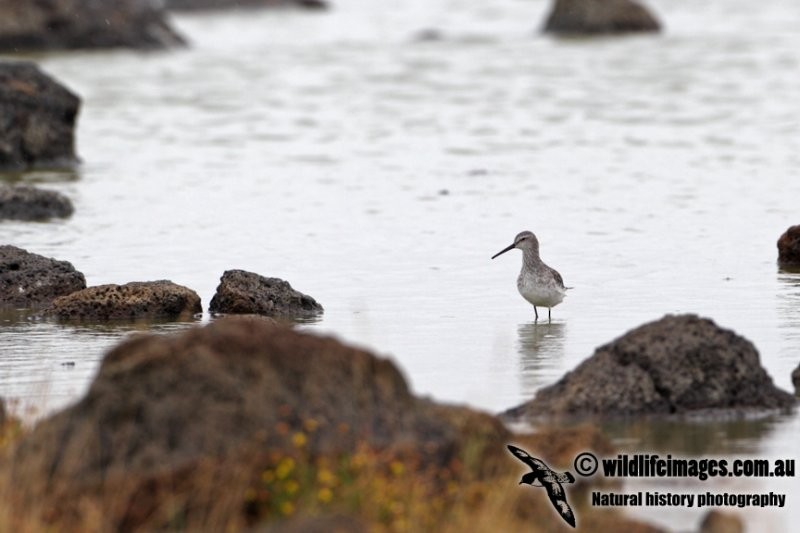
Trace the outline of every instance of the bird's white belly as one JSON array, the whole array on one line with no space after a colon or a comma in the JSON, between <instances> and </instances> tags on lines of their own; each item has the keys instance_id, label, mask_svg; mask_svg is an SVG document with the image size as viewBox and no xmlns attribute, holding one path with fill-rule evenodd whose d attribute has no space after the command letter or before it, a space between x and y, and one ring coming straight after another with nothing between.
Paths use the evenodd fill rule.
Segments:
<instances>
[{"instance_id":1,"label":"bird's white belly","mask_svg":"<svg viewBox=\"0 0 800 533\"><path fill-rule=\"evenodd\" d=\"M550 308L562 302L566 291L551 279L545 279L522 272L520 275L517 282L518 291L528 302L535 306L546 307Z\"/></svg>"}]
</instances>

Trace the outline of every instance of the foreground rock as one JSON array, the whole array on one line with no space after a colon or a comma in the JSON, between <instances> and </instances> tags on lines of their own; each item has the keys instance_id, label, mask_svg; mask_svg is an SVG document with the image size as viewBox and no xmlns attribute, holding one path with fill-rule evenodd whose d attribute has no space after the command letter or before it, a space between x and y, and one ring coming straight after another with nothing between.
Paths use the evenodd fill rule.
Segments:
<instances>
[{"instance_id":1,"label":"foreground rock","mask_svg":"<svg viewBox=\"0 0 800 533\"><path fill-rule=\"evenodd\" d=\"M273 317L306 318L317 316L323 312L322 306L311 297L293 289L289 283L277 278L269 278L253 273L240 270L229 270L224 273L215 294L210 303L209 311L213 313L232 314L254 314Z\"/></svg>"},{"instance_id":2,"label":"foreground rock","mask_svg":"<svg viewBox=\"0 0 800 533\"><path fill-rule=\"evenodd\" d=\"M183 40L168 24L164 11L157 0L125 0L107 1L85 0L50 0L38 1L0 0L0 52L18 52L36 50L110 48L124 47L129 48L160 48L182 44Z\"/></svg>"},{"instance_id":3,"label":"foreground rock","mask_svg":"<svg viewBox=\"0 0 800 533\"><path fill-rule=\"evenodd\" d=\"M633 0L555 0L552 10L545 24L545 31L554 33L567 34L605 34L635 32L652 32L660 30L660 24L652 14L644 7Z\"/></svg>"},{"instance_id":4,"label":"foreground rock","mask_svg":"<svg viewBox=\"0 0 800 533\"><path fill-rule=\"evenodd\" d=\"M134 336L108 353L85 397L69 408L42 421L18 443L8 464L15 512L42 517L58 531L84 531L80 520L100 516L109 532L176 530L176 516L185 531L282 531L283 518L297 516L289 531L332 531L337 524L372 530L391 522L425 524L424 530L437 531L446 523L459 530L485 530L492 524L503 530L520 530L534 521L550 531L562 524L549 501L515 488L525 466L510 455L504 446L512 440L542 456L533 437L512 436L496 418L464 408L444 406L413 396L399 371L391 362L332 339L300 333L257 317L228 317L178 334ZM566 437L551 429L541 441L555 453L552 464L562 469L577 442L604 451L595 431L573 430ZM621 530L638 524L607 512L595 513L589 508L578 519L587 527ZM490 511L477 522L475 515L483 501ZM497 524L499 504L505 521Z\"/></svg>"},{"instance_id":5,"label":"foreground rock","mask_svg":"<svg viewBox=\"0 0 800 533\"><path fill-rule=\"evenodd\" d=\"M540 390L533 400L505 413L509 418L611 416L683 414L700 411L709 411L788 408L794 405L794 397L776 387L760 363L758 353L752 343L731 331L720 328L710 320L691 315L668 316L646 324L597 349L594 354L555 384Z\"/></svg>"},{"instance_id":6,"label":"foreground rock","mask_svg":"<svg viewBox=\"0 0 800 533\"><path fill-rule=\"evenodd\" d=\"M64 218L70 216L74 210L72 203L69 198L58 192L49 190L45 190L30 186L0 186L0 219L12 219L30 221L39 221L57 217Z\"/></svg>"},{"instance_id":7,"label":"foreground rock","mask_svg":"<svg viewBox=\"0 0 800 533\"><path fill-rule=\"evenodd\" d=\"M782 234L777 243L779 253L778 262L782 268L795 269L800 269L800 225L796 225L790 227Z\"/></svg>"},{"instance_id":8,"label":"foreground rock","mask_svg":"<svg viewBox=\"0 0 800 533\"><path fill-rule=\"evenodd\" d=\"M29 439L45 449L43 465L51 463L54 479L70 479L76 483L100 480L132 468L145 475L165 466L178 466L207 454L222 453L254 440L267 448L290 452L296 450L290 435L296 431L308 432L308 420L313 420L316 429L304 446L313 453L354 450L360 441L379 446L417 446L432 460L445 460L457 443L458 433L428 402L414 398L398 369L389 361L329 339L300 333L256 318L227 317L174 336L152 335L137 337L108 352L84 400L40 425ZM502 425L488 416L475 416L483 424L489 423L498 436L508 435ZM23 445L18 456L24 460L33 450Z\"/></svg>"},{"instance_id":9,"label":"foreground rock","mask_svg":"<svg viewBox=\"0 0 800 533\"><path fill-rule=\"evenodd\" d=\"M76 270L69 262L57 260L28 252L20 248L8 245L0 245L0 308L35 308L50 305L56 298L86 288L85 276Z\"/></svg>"},{"instance_id":10,"label":"foreground rock","mask_svg":"<svg viewBox=\"0 0 800 533\"><path fill-rule=\"evenodd\" d=\"M165 2L167 9L176 10L193 10L210 9L233 8L262 7L297 7L309 9L325 9L329 6L325 0L166 0Z\"/></svg>"},{"instance_id":11,"label":"foreground rock","mask_svg":"<svg viewBox=\"0 0 800 533\"><path fill-rule=\"evenodd\" d=\"M167 280L148 282L133 282L123 285L110 284L90 287L56 299L44 314L61 320L80 321L94 321L144 319L188 319L202 311L200 298L195 291Z\"/></svg>"},{"instance_id":12,"label":"foreground rock","mask_svg":"<svg viewBox=\"0 0 800 533\"><path fill-rule=\"evenodd\" d=\"M459 453L462 434L456 421L462 417L472 433L485 433L498 451L508 434L500 422L489 416L455 408L452 413L412 396L402 375L392 363L334 340L295 332L255 318L228 317L174 336L152 335L130 339L107 354L86 396L72 407L42 422L20 445L14 458L14 467L30 490L32 479L43 482L36 490L65 497L122 487L145 487L166 469L188 473L202 460L240 452L247 443L257 443L257 449L288 454L302 449L309 454L352 452L363 446L419 453L426 464L446 465ZM134 518L124 515L120 524Z\"/></svg>"},{"instance_id":13,"label":"foreground rock","mask_svg":"<svg viewBox=\"0 0 800 533\"><path fill-rule=\"evenodd\" d=\"M71 166L77 162L74 129L80 103L80 99L62 85L41 71L35 64L28 62L0 62L0 169L22 169L33 166ZM0 27L4 24L0 14Z\"/></svg>"}]
</instances>

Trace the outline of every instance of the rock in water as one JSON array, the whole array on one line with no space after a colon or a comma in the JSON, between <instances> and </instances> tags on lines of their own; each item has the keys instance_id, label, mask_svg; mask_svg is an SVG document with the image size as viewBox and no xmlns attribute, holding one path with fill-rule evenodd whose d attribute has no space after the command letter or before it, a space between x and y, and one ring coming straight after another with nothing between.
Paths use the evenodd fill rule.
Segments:
<instances>
[{"instance_id":1,"label":"rock in water","mask_svg":"<svg viewBox=\"0 0 800 533\"><path fill-rule=\"evenodd\" d=\"M778 262L780 267L788 269L800 269L800 225L796 225L790 227L782 234L777 243L779 253Z\"/></svg>"},{"instance_id":2,"label":"rock in water","mask_svg":"<svg viewBox=\"0 0 800 533\"><path fill-rule=\"evenodd\" d=\"M0 219L11 219L31 221L40 221L55 217L65 218L71 215L74 210L72 203L66 196L55 191L45 190L30 186L23 185L21 186L0 186Z\"/></svg>"},{"instance_id":3,"label":"rock in water","mask_svg":"<svg viewBox=\"0 0 800 533\"><path fill-rule=\"evenodd\" d=\"M660 24L652 14L644 7L633 0L555 0L552 10L545 24L544 31L563 34L606 34L636 32L652 32L660 30Z\"/></svg>"},{"instance_id":4,"label":"rock in water","mask_svg":"<svg viewBox=\"0 0 800 533\"><path fill-rule=\"evenodd\" d=\"M161 2L154 0L40 0L34 1L0 0L0 51L17 52L36 50L112 48L161 48L184 44L183 40L168 23Z\"/></svg>"},{"instance_id":5,"label":"rock in water","mask_svg":"<svg viewBox=\"0 0 800 533\"><path fill-rule=\"evenodd\" d=\"M56 299L49 308L44 311L45 315L62 320L79 321L93 321L147 319L188 319L202 311L200 298L195 291L167 280L148 282L133 282L122 285L113 284L90 287Z\"/></svg>"},{"instance_id":6,"label":"rock in water","mask_svg":"<svg viewBox=\"0 0 800 533\"><path fill-rule=\"evenodd\" d=\"M777 388L760 364L758 353L752 343L729 330L722 329L710 320L691 315L669 315L659 320L643 325L604 346L553 385L541 389L533 400L504 413L508 418L569 417L602 417L681 414L702 411L731 412L792 407L795 402L793 396Z\"/></svg>"},{"instance_id":7,"label":"rock in water","mask_svg":"<svg viewBox=\"0 0 800 533\"><path fill-rule=\"evenodd\" d=\"M328 3L324 0L165 0L167 9L176 10L195 10L212 9L235 8L270 7L296 7L316 10L328 8Z\"/></svg>"},{"instance_id":8,"label":"rock in water","mask_svg":"<svg viewBox=\"0 0 800 533\"><path fill-rule=\"evenodd\" d=\"M232 314L255 314L273 317L306 318L317 316L323 312L322 306L313 298L293 289L289 283L277 278L269 278L253 273L240 270L229 270L224 273L216 292L210 303L209 311L213 313Z\"/></svg>"},{"instance_id":9,"label":"rock in water","mask_svg":"<svg viewBox=\"0 0 800 533\"><path fill-rule=\"evenodd\" d=\"M743 521L740 516L715 509L707 512L701 522L700 526L699 533L744 533L745 529Z\"/></svg>"},{"instance_id":10,"label":"rock in water","mask_svg":"<svg viewBox=\"0 0 800 533\"><path fill-rule=\"evenodd\" d=\"M35 308L50 305L56 298L86 288L85 276L76 270L69 262L56 260L28 252L20 248L8 245L0 245L0 308Z\"/></svg>"},{"instance_id":11,"label":"rock in water","mask_svg":"<svg viewBox=\"0 0 800 533\"><path fill-rule=\"evenodd\" d=\"M75 151L75 125L80 103L80 99L61 84L45 74L34 64L29 62L0 62L0 169L23 169L33 166L69 167L78 163ZM3 23L0 15L0 26Z\"/></svg>"}]
</instances>

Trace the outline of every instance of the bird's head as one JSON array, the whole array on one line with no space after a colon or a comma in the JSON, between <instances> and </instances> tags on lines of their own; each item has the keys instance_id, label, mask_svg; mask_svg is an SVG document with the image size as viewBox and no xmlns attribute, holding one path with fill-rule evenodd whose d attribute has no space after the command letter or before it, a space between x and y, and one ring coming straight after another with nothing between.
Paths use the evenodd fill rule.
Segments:
<instances>
[{"instance_id":1,"label":"bird's head","mask_svg":"<svg viewBox=\"0 0 800 533\"><path fill-rule=\"evenodd\" d=\"M493 256L492 259L493 259L503 254L512 249L517 248L525 251L529 250L538 254L539 250L539 242L535 235L529 231L523 231L516 236L513 243Z\"/></svg>"}]
</instances>

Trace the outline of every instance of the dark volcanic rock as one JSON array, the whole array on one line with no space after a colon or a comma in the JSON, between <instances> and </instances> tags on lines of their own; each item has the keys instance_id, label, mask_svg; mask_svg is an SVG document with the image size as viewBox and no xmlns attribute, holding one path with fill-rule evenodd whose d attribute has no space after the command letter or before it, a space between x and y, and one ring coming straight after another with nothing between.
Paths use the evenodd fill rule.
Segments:
<instances>
[{"instance_id":1,"label":"dark volcanic rock","mask_svg":"<svg viewBox=\"0 0 800 533\"><path fill-rule=\"evenodd\" d=\"M49 305L56 298L86 288L85 276L76 270L69 262L61 261L30 253L14 246L0 244L0 308L20 308L41 307Z\"/></svg>"},{"instance_id":2,"label":"dark volcanic rock","mask_svg":"<svg viewBox=\"0 0 800 533\"><path fill-rule=\"evenodd\" d=\"M706 513L700 525L699 533L744 533L745 527L742 518L735 514L724 512L714 509Z\"/></svg>"},{"instance_id":3,"label":"dark volcanic rock","mask_svg":"<svg viewBox=\"0 0 800 533\"><path fill-rule=\"evenodd\" d=\"M224 273L216 292L210 303L209 311L213 313L236 314L255 314L267 316L275 316L301 318L313 317L323 312L323 308L311 297L293 289L289 283L277 278L267 278L254 273L238 270L229 270Z\"/></svg>"},{"instance_id":4,"label":"dark volcanic rock","mask_svg":"<svg viewBox=\"0 0 800 533\"><path fill-rule=\"evenodd\" d=\"M800 364L792 373L791 377L795 390L795 395L800 397Z\"/></svg>"},{"instance_id":5,"label":"dark volcanic rock","mask_svg":"<svg viewBox=\"0 0 800 533\"><path fill-rule=\"evenodd\" d=\"M54 300L51 306L44 312L46 316L51 316L62 320L95 321L134 319L187 319L202 311L200 298L195 291L167 280L148 282L133 282L123 285L112 284L89 287Z\"/></svg>"},{"instance_id":6,"label":"dark volcanic rock","mask_svg":"<svg viewBox=\"0 0 800 533\"><path fill-rule=\"evenodd\" d=\"M555 0L553 8L545 24L545 31L549 32L567 34L601 34L635 32L651 32L660 30L660 24L646 8L633 0Z\"/></svg>"},{"instance_id":7,"label":"dark volcanic rock","mask_svg":"<svg viewBox=\"0 0 800 533\"><path fill-rule=\"evenodd\" d=\"M74 209L70 199L57 191L45 190L30 186L0 186L0 219L32 220L44 220L55 217L68 217L73 213Z\"/></svg>"},{"instance_id":8,"label":"dark volcanic rock","mask_svg":"<svg viewBox=\"0 0 800 533\"><path fill-rule=\"evenodd\" d=\"M250 442L261 452L287 458L298 452L297 434L303 435L302 452L308 458L323 453L354 453L361 445L384 451L415 451L426 465L447 465L457 456L467 435L480 435L485 447L471 448L472 457L479 464L487 453L506 463L503 447L510 434L496 418L462 408L448 408L412 396L405 380L393 363L331 339L302 333L255 318L227 317L174 335L144 335L131 338L108 353L85 397L69 408L43 421L17 446L12 463L20 491L32 495L37 502L47 495L48 506L74 508L79 496L115 494L117 516L104 515L116 531L161 530L153 527L135 528L131 513L140 513L155 487L153 479L169 471L191 474L208 461L244 454ZM126 505L117 486L130 488L132 505ZM201 482L212 488L223 482L210 479ZM199 499L201 491L196 488L185 497ZM178 491L179 480L169 490ZM242 481L235 472L230 477Z\"/></svg>"},{"instance_id":9,"label":"dark volcanic rock","mask_svg":"<svg viewBox=\"0 0 800 533\"><path fill-rule=\"evenodd\" d=\"M103 476L118 469L135 468L144 472L231 449L255 439L267 448L293 451L294 445L277 427L283 422L300 431L306 418L315 420L320 429L311 436L307 448L318 452L354 450L359 438L383 447L401 443L418 446L432 444L435 449L446 452L456 434L431 412L427 403L412 396L404 379L393 363L331 339L305 334L261 320L227 317L176 335L143 335L122 343L107 354L85 399L39 426L30 440L47 443L55 477L73 477L77 483L82 477ZM340 423L350 428L339 432Z\"/></svg>"},{"instance_id":10,"label":"dark volcanic rock","mask_svg":"<svg viewBox=\"0 0 800 533\"><path fill-rule=\"evenodd\" d=\"M800 268L800 225L796 225L790 227L782 234L777 243L779 253L778 262L780 267L793 269Z\"/></svg>"},{"instance_id":11,"label":"dark volcanic rock","mask_svg":"<svg viewBox=\"0 0 800 533\"><path fill-rule=\"evenodd\" d=\"M0 169L22 169L32 166L70 166L76 163L74 132L80 99L63 86L42 72L35 64L27 62L0 63ZM4 24L0 15L0 25Z\"/></svg>"},{"instance_id":12,"label":"dark volcanic rock","mask_svg":"<svg viewBox=\"0 0 800 533\"><path fill-rule=\"evenodd\" d=\"M209 9L232 8L261 7L297 7L309 9L327 9L328 3L323 0L167 0L165 2L167 9L176 10L192 10Z\"/></svg>"},{"instance_id":13,"label":"dark volcanic rock","mask_svg":"<svg viewBox=\"0 0 800 533\"><path fill-rule=\"evenodd\" d=\"M787 408L795 404L794 397L776 387L760 364L758 353L752 343L731 331L720 328L710 320L691 315L669 316L646 324L597 349L594 354L556 383L539 391L533 400L504 413L507 417L612 416L687 413L695 411Z\"/></svg>"},{"instance_id":14,"label":"dark volcanic rock","mask_svg":"<svg viewBox=\"0 0 800 533\"><path fill-rule=\"evenodd\" d=\"M16 52L33 50L111 48L123 47L130 48L159 48L183 44L183 40L167 23L164 11L157 0L39 0L35 1L0 0L0 51Z\"/></svg>"}]
</instances>

